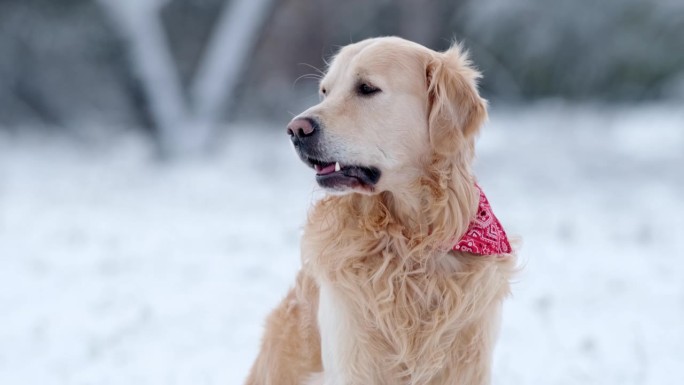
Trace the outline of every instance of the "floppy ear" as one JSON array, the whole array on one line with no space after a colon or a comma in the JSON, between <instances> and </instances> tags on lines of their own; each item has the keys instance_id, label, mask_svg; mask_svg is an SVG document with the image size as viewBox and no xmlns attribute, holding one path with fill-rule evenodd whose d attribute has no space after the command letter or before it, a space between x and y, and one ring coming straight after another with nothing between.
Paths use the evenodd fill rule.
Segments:
<instances>
[{"instance_id":1,"label":"floppy ear","mask_svg":"<svg viewBox=\"0 0 684 385\"><path fill-rule=\"evenodd\" d=\"M474 145L474 138L480 127L487 118L487 101L480 97L477 88L477 81L481 76L468 59L468 54L462 50L461 45L455 44L444 53L435 53L427 66L426 72L428 88L429 116L428 120L430 140L435 151L439 154L448 154L456 152L462 146L471 151Z\"/></svg>"}]
</instances>

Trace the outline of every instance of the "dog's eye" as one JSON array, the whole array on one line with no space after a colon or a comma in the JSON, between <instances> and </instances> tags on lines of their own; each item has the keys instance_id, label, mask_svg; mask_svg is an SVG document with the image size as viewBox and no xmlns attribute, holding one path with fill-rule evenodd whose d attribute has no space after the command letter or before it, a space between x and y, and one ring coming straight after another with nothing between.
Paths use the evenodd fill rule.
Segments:
<instances>
[{"instance_id":1,"label":"dog's eye","mask_svg":"<svg viewBox=\"0 0 684 385\"><path fill-rule=\"evenodd\" d=\"M327 93L327 92L326 88L321 88L321 91L320 91L322 95L326 95Z\"/></svg>"},{"instance_id":2,"label":"dog's eye","mask_svg":"<svg viewBox=\"0 0 684 385\"><path fill-rule=\"evenodd\" d=\"M372 86L367 83L360 83L357 88L358 95L367 96L377 93L381 91L379 88Z\"/></svg>"}]
</instances>

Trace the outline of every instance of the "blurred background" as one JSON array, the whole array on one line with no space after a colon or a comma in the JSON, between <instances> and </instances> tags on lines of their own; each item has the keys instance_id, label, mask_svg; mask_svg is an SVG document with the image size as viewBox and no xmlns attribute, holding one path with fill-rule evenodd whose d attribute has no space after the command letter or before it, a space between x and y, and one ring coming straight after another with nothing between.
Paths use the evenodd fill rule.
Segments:
<instances>
[{"instance_id":1,"label":"blurred background","mask_svg":"<svg viewBox=\"0 0 684 385\"><path fill-rule=\"evenodd\" d=\"M506 308L495 364L495 384L684 384L684 108L684 2L677 0L478 0L317 1L291 0L0 0L0 384L240 384L257 352L264 318L292 283L299 264L298 239L308 206L320 196L311 173L293 154L283 128L292 116L318 101L316 77L339 47L373 36L398 35L439 51L456 39L464 43L482 74L481 92L490 102L490 120L481 133L476 171L507 231L522 236L521 260L523 268Z\"/></svg>"}]
</instances>

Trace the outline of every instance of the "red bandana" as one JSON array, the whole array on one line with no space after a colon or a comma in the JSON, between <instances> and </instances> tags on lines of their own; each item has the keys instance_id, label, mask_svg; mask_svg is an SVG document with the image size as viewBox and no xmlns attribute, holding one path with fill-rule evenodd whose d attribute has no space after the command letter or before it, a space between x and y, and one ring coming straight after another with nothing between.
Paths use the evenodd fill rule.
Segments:
<instances>
[{"instance_id":1,"label":"red bandana","mask_svg":"<svg viewBox=\"0 0 684 385\"><path fill-rule=\"evenodd\" d=\"M480 195L478 209L476 216L470 223L466 232L453 248L453 250L486 256L510 253L512 250L506 234L501 224L494 214L488 201L481 188L476 184L478 190Z\"/></svg>"}]
</instances>

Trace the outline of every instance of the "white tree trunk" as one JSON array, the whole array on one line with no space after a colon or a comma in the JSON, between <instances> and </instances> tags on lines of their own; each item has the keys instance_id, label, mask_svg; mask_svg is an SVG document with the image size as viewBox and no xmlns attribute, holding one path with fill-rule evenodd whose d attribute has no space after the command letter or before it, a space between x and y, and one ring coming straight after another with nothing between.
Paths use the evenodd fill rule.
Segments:
<instances>
[{"instance_id":1,"label":"white tree trunk","mask_svg":"<svg viewBox=\"0 0 684 385\"><path fill-rule=\"evenodd\" d=\"M221 108L230 101L239 80L245 64L258 37L258 32L266 18L273 0L231 0L220 16L213 34L207 45L206 52L200 64L190 93L195 104L195 113L202 119L206 119L209 124L213 125L220 120L222 112Z\"/></svg>"},{"instance_id":2,"label":"white tree trunk","mask_svg":"<svg viewBox=\"0 0 684 385\"><path fill-rule=\"evenodd\" d=\"M112 17L123 33L130 50L130 61L140 80L150 105L150 112L157 128L163 150L169 152L177 152L187 145L187 136L184 132L189 122L189 113L178 76L159 14L160 9L165 3L152 0L101 0L111 11Z\"/></svg>"}]
</instances>

